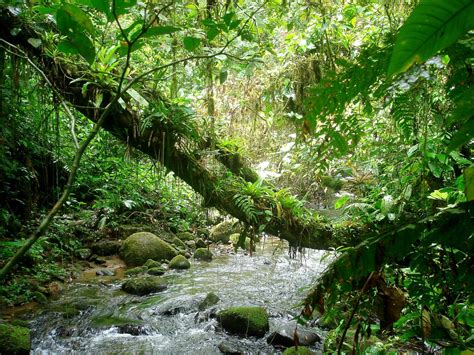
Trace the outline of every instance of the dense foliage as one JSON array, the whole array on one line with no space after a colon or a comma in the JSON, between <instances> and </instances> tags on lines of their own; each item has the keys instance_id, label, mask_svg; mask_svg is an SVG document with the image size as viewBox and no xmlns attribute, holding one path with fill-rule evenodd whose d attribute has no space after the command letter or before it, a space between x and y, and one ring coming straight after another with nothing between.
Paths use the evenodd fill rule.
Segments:
<instances>
[{"instance_id":1,"label":"dense foliage","mask_svg":"<svg viewBox=\"0 0 474 355\"><path fill-rule=\"evenodd\" d=\"M54 220L48 233L39 239L15 272L25 273L42 282L66 278L64 258L71 258L91 236L84 236L68 218L76 219L101 233L92 239L105 238L130 221L162 224L172 232L193 231L205 225L206 201L164 167L170 145L181 148L198 166L221 173L213 183L219 196L234 190L228 204L239 210L252 239L278 220L290 230L294 225L325 227L340 245L340 255L308 298L300 320L309 321L318 310L324 324L334 328L328 337L334 350L360 350L369 343L373 350L387 350L397 343L411 341L424 349L425 343L455 349L473 348L474 320L472 268L474 176L473 170L474 106L474 4L472 0L389 1L214 1L138 2L134 0L82 0L78 1L40 1L27 5L11 2L17 15L36 30L27 51L2 39L0 51L1 125L0 138L0 206L1 260L9 259L65 188L72 192L64 210L68 214ZM113 101L134 114L134 137L160 126L162 137L149 136L148 145L161 138L164 147L149 158L127 141L120 143L108 133L100 131L86 150L74 185L67 184L68 175L75 167L80 146L95 129L86 116L97 122ZM52 60L56 69L79 88L89 107L70 104L62 86L49 82L41 60L33 56L36 50ZM20 303L35 296L20 277L0 287L6 303ZM368 342L375 330L386 344ZM227 158L226 164L216 164L212 159L220 154ZM259 175L246 166L246 156ZM391 299L398 309L387 306Z\"/></svg>"}]
</instances>

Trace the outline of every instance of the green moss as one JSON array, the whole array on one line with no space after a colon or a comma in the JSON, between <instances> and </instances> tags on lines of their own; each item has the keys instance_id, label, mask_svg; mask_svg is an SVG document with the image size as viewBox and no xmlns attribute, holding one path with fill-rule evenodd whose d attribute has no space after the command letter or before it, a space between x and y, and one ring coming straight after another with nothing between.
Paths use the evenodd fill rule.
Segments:
<instances>
[{"instance_id":1,"label":"green moss","mask_svg":"<svg viewBox=\"0 0 474 355\"><path fill-rule=\"evenodd\" d=\"M218 319L223 328L228 332L245 336L253 336L262 337L269 329L268 315L265 309L261 307L234 307L221 311L218 315Z\"/></svg>"},{"instance_id":2,"label":"green moss","mask_svg":"<svg viewBox=\"0 0 474 355\"><path fill-rule=\"evenodd\" d=\"M27 327L22 327L5 324L0 324L0 354L11 354L15 355L22 354L29 354L30 348L30 331Z\"/></svg>"},{"instance_id":3,"label":"green moss","mask_svg":"<svg viewBox=\"0 0 474 355\"><path fill-rule=\"evenodd\" d=\"M181 255L178 255L172 259L169 264L169 268L172 269L186 269L190 268L190 263L185 257Z\"/></svg>"},{"instance_id":4,"label":"green moss","mask_svg":"<svg viewBox=\"0 0 474 355\"><path fill-rule=\"evenodd\" d=\"M186 245L182 240L177 237L175 237L172 242L173 245L179 249L186 250Z\"/></svg>"},{"instance_id":5,"label":"green moss","mask_svg":"<svg viewBox=\"0 0 474 355\"><path fill-rule=\"evenodd\" d=\"M149 269L157 267L161 267L161 263L152 259L148 259L144 265L143 266L148 268Z\"/></svg>"},{"instance_id":6,"label":"green moss","mask_svg":"<svg viewBox=\"0 0 474 355\"><path fill-rule=\"evenodd\" d=\"M128 276L135 276L146 271L148 269L145 267L135 267L130 269L129 269L124 272L125 275Z\"/></svg>"},{"instance_id":7,"label":"green moss","mask_svg":"<svg viewBox=\"0 0 474 355\"><path fill-rule=\"evenodd\" d=\"M300 347L291 347L286 349L283 353L285 355L306 355L317 354L306 347L302 346L298 346Z\"/></svg>"},{"instance_id":8,"label":"green moss","mask_svg":"<svg viewBox=\"0 0 474 355\"><path fill-rule=\"evenodd\" d=\"M234 233L238 233L239 232L239 228L234 221L225 221L220 223L212 228L210 234L210 238L212 241L217 242L228 243L230 235Z\"/></svg>"},{"instance_id":9,"label":"green moss","mask_svg":"<svg viewBox=\"0 0 474 355\"><path fill-rule=\"evenodd\" d=\"M171 245L149 232L140 232L131 235L124 241L121 253L123 258L127 265L134 266L139 266L145 264L148 259L159 260L166 259L164 260L169 260L176 256L177 252Z\"/></svg>"},{"instance_id":10,"label":"green moss","mask_svg":"<svg viewBox=\"0 0 474 355\"><path fill-rule=\"evenodd\" d=\"M187 241L194 240L194 235L192 233L188 232L181 232L177 234L177 237L182 241Z\"/></svg>"},{"instance_id":11,"label":"green moss","mask_svg":"<svg viewBox=\"0 0 474 355\"><path fill-rule=\"evenodd\" d=\"M103 315L105 316L101 316L93 317L91 320L92 325L96 327L106 327L122 325L131 324L140 324L140 322L136 320L110 315Z\"/></svg>"},{"instance_id":12,"label":"green moss","mask_svg":"<svg viewBox=\"0 0 474 355\"><path fill-rule=\"evenodd\" d=\"M199 260L207 261L211 261L213 257L212 253L206 248L198 248L194 253L194 259Z\"/></svg>"},{"instance_id":13,"label":"green moss","mask_svg":"<svg viewBox=\"0 0 474 355\"><path fill-rule=\"evenodd\" d=\"M122 284L122 290L128 293L139 295L144 295L165 290L167 287L166 281L160 277L154 276L138 276L140 277L133 278L126 281Z\"/></svg>"},{"instance_id":14,"label":"green moss","mask_svg":"<svg viewBox=\"0 0 474 355\"><path fill-rule=\"evenodd\" d=\"M203 311L208 308L218 303L220 300L218 296L212 292L211 292L207 294L204 300L199 303L198 307L199 311Z\"/></svg>"},{"instance_id":15,"label":"green moss","mask_svg":"<svg viewBox=\"0 0 474 355\"><path fill-rule=\"evenodd\" d=\"M147 273L150 275L159 276L163 275L166 271L161 267L155 267L148 269Z\"/></svg>"}]
</instances>

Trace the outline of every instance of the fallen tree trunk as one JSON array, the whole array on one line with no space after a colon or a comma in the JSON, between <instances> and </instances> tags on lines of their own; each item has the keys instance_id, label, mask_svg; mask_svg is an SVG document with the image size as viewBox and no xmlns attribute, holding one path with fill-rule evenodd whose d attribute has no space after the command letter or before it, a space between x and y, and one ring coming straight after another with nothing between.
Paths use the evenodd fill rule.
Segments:
<instances>
[{"instance_id":1,"label":"fallen tree trunk","mask_svg":"<svg viewBox=\"0 0 474 355\"><path fill-rule=\"evenodd\" d=\"M184 114L182 107L170 105L158 95L144 95L149 102L158 101L167 108L167 117L157 118L143 125L143 117L128 106L114 105L102 127L116 137L160 162L204 197L206 206L212 206L233 216L244 222L288 241L293 246L321 249L327 249L345 245L355 245L359 238L346 238L357 233L353 231L339 231L336 238L334 229L311 212L303 208L294 209L279 202L276 192L267 187L264 194L258 196L241 194L246 184L256 183L258 175L246 166L243 159L236 153L227 152L219 147L214 153L216 160L220 162L222 168L213 169L207 167L201 147L206 146L203 139L193 139L184 134L173 118ZM29 43L29 39L39 37L35 30L29 25L21 21L17 15L10 10L5 8L0 11L1 28L0 38L18 48L36 63L38 67L54 86L54 90L85 116L95 122L114 96L114 89L92 78L86 78L87 68L81 68L56 61L45 53L41 47L36 48ZM100 107L93 107L98 93L103 96ZM87 81L92 82L84 93L82 83ZM237 201L236 196L244 197ZM217 143L210 145L218 147Z\"/></svg>"}]
</instances>

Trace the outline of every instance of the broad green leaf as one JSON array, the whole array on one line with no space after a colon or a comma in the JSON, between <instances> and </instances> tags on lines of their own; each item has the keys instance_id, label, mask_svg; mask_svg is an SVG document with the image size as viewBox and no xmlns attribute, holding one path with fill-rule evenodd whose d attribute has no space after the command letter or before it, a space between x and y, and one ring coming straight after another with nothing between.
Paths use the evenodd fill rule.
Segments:
<instances>
[{"instance_id":1,"label":"broad green leaf","mask_svg":"<svg viewBox=\"0 0 474 355\"><path fill-rule=\"evenodd\" d=\"M242 20L235 20L231 22L228 27L229 30L232 30L236 28L240 25L241 21Z\"/></svg>"},{"instance_id":2,"label":"broad green leaf","mask_svg":"<svg viewBox=\"0 0 474 355\"><path fill-rule=\"evenodd\" d=\"M471 86L465 91L454 99L455 103L453 112L450 115L448 120L449 124L453 124L459 122L464 122L468 118L473 115L474 109L474 86Z\"/></svg>"},{"instance_id":3,"label":"broad green leaf","mask_svg":"<svg viewBox=\"0 0 474 355\"><path fill-rule=\"evenodd\" d=\"M64 53L71 54L77 53L81 55L89 64L93 63L95 59L95 48L93 44L89 38L84 34L81 33L77 34L69 40L63 42L58 46L58 50Z\"/></svg>"},{"instance_id":4,"label":"broad green leaf","mask_svg":"<svg viewBox=\"0 0 474 355\"><path fill-rule=\"evenodd\" d=\"M235 13L233 12L229 12L231 13L228 13L223 16L223 20L227 27L229 27L230 24Z\"/></svg>"},{"instance_id":5,"label":"broad green leaf","mask_svg":"<svg viewBox=\"0 0 474 355\"><path fill-rule=\"evenodd\" d=\"M59 43L57 48L58 50L59 51L66 54L78 54L78 52L76 48L72 42L68 40L65 40Z\"/></svg>"},{"instance_id":6,"label":"broad green leaf","mask_svg":"<svg viewBox=\"0 0 474 355\"><path fill-rule=\"evenodd\" d=\"M144 37L151 37L155 36L172 34L181 30L180 28L173 26L159 26L155 27L151 27L143 36Z\"/></svg>"},{"instance_id":7,"label":"broad green leaf","mask_svg":"<svg viewBox=\"0 0 474 355\"><path fill-rule=\"evenodd\" d=\"M97 10L104 13L109 17L110 13L109 1L107 0L91 0L91 7L92 7Z\"/></svg>"},{"instance_id":8,"label":"broad green leaf","mask_svg":"<svg viewBox=\"0 0 474 355\"><path fill-rule=\"evenodd\" d=\"M208 40L211 41L220 33L220 30L216 27L210 27L206 33Z\"/></svg>"},{"instance_id":9,"label":"broad green leaf","mask_svg":"<svg viewBox=\"0 0 474 355\"><path fill-rule=\"evenodd\" d=\"M63 34L68 35L74 32L78 32L87 31L93 37L95 30L91 20L86 13L76 6L69 4L65 4L57 11L56 16L56 20L58 27Z\"/></svg>"},{"instance_id":10,"label":"broad green leaf","mask_svg":"<svg viewBox=\"0 0 474 355\"><path fill-rule=\"evenodd\" d=\"M474 0L424 0L415 8L400 30L393 52L388 71L389 76L406 71L413 64L425 61L441 50L452 44L469 30L474 28Z\"/></svg>"},{"instance_id":11,"label":"broad green leaf","mask_svg":"<svg viewBox=\"0 0 474 355\"><path fill-rule=\"evenodd\" d=\"M469 166L471 167L466 168L463 173L464 177L465 187L465 194L468 202L469 201L474 201L474 166Z\"/></svg>"},{"instance_id":12,"label":"broad green leaf","mask_svg":"<svg viewBox=\"0 0 474 355\"><path fill-rule=\"evenodd\" d=\"M197 38L193 37L184 37L183 42L183 44L186 50L191 51L192 51L199 47L201 40Z\"/></svg>"},{"instance_id":13,"label":"broad green leaf","mask_svg":"<svg viewBox=\"0 0 474 355\"><path fill-rule=\"evenodd\" d=\"M334 204L335 209L339 209L342 208L349 200L351 198L347 195L345 195L339 198L339 199L335 201L335 206Z\"/></svg>"},{"instance_id":14,"label":"broad green leaf","mask_svg":"<svg viewBox=\"0 0 474 355\"><path fill-rule=\"evenodd\" d=\"M474 117L470 118L466 123L461 126L460 130L453 135L449 144L448 148L448 152L454 150L463 145L468 143L469 142L473 139L474 139Z\"/></svg>"},{"instance_id":15,"label":"broad green leaf","mask_svg":"<svg viewBox=\"0 0 474 355\"><path fill-rule=\"evenodd\" d=\"M119 16L127 13L129 8L130 8L136 5L137 4L137 0L115 0L115 15Z\"/></svg>"}]
</instances>

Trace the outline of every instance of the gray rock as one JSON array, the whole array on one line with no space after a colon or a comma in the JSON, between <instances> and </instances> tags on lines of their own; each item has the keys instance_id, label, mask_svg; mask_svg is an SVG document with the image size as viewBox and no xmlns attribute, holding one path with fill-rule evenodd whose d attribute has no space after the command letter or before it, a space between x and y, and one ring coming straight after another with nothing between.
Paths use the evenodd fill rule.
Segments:
<instances>
[{"instance_id":1,"label":"gray rock","mask_svg":"<svg viewBox=\"0 0 474 355\"><path fill-rule=\"evenodd\" d=\"M97 270L96 273L97 276L115 276L115 271L110 269L99 269L101 270Z\"/></svg>"},{"instance_id":2,"label":"gray rock","mask_svg":"<svg viewBox=\"0 0 474 355\"><path fill-rule=\"evenodd\" d=\"M293 323L289 324L286 324L280 327L267 338L267 343L274 346L289 347L295 346L295 339L297 339L298 345L305 346L310 346L316 343L321 341L321 337L315 332L309 329L302 328L301 326L297 326Z\"/></svg>"}]
</instances>

